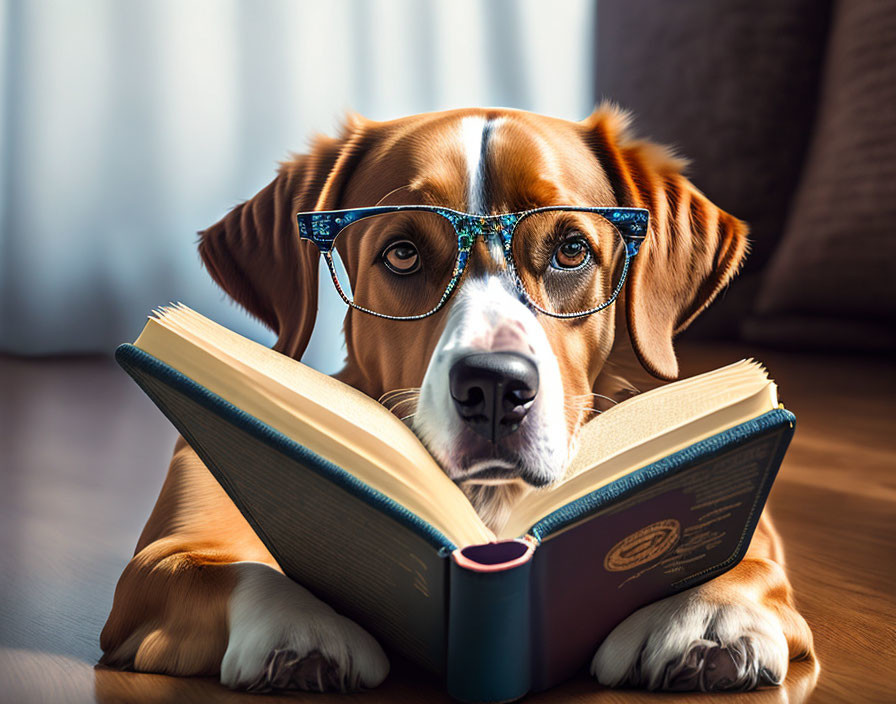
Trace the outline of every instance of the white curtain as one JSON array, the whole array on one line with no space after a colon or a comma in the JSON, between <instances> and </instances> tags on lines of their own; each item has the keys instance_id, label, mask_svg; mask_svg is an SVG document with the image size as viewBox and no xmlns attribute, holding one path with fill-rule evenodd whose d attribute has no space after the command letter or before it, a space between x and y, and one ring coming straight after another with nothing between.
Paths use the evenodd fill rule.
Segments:
<instances>
[{"instance_id":1,"label":"white curtain","mask_svg":"<svg viewBox=\"0 0 896 704\"><path fill-rule=\"evenodd\" d=\"M344 110L353 109L373 119L468 105L502 105L581 120L593 107L593 0L326 0L253 2L237 0L0 0L0 294L0 351L24 354L106 352L137 335L150 308L176 299L249 336L268 343L272 337L225 299L198 262L195 233L219 219L231 206L253 195L273 177L276 162L305 147L310 134L334 131ZM323 277L319 321L305 360L327 373L340 368L343 355L340 329L345 307Z\"/></svg>"}]
</instances>

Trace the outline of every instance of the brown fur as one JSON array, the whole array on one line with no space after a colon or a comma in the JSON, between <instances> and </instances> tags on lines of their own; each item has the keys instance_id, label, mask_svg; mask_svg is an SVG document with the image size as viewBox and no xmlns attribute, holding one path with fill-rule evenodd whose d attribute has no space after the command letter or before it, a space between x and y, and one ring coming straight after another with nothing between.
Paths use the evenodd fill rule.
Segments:
<instances>
[{"instance_id":1,"label":"brown fur","mask_svg":"<svg viewBox=\"0 0 896 704\"><path fill-rule=\"evenodd\" d=\"M431 203L466 210L465 158L453 134L459 117L469 114L505 118L493 158L487 165L488 200L500 212L554 204L625 205L651 208L651 232L636 262L615 315L595 315L572 321L542 320L560 364L568 397L593 392L620 397L631 394L631 359L635 357L654 376L669 380L679 373L672 341L733 277L747 249L746 226L709 202L681 173L683 162L662 148L631 138L624 113L604 106L580 124L508 110L473 110L421 115L379 124L351 116L339 138L317 138L310 152L282 165L274 182L201 234L200 254L213 278L230 296L277 333L277 350L299 359L311 335L317 306L317 248L298 239L292 214L300 210L345 208L383 203ZM101 636L102 662L118 667L180 675L217 673L228 639L227 604L235 579L229 563L250 560L276 565L255 534L188 445L179 439L164 486L132 559L119 581L111 614ZM348 360L339 378L375 398L392 389L418 387L444 323L441 313L413 323L380 319L350 309L344 321ZM782 617L792 657L811 651L811 635L794 609L778 536L766 515L761 521L745 561L712 583L714 596L722 601L756 597ZM584 421L584 413L569 413L570 430Z\"/></svg>"}]
</instances>

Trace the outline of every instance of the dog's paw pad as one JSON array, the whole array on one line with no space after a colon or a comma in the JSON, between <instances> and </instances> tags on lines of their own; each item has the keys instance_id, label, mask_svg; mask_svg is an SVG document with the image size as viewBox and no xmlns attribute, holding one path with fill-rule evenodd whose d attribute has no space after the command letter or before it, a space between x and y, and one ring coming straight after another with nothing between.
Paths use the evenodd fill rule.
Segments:
<instances>
[{"instance_id":1,"label":"dog's paw pad","mask_svg":"<svg viewBox=\"0 0 896 704\"><path fill-rule=\"evenodd\" d=\"M746 637L728 646L703 641L693 645L680 660L668 663L660 688L669 691L750 691L758 686L770 686L780 684L781 678L777 676L767 667L759 667L753 643Z\"/></svg>"},{"instance_id":2,"label":"dog's paw pad","mask_svg":"<svg viewBox=\"0 0 896 704\"><path fill-rule=\"evenodd\" d=\"M690 691L740 691L781 684L787 671L788 647L783 631L774 614L766 611L760 605L747 603L722 604L702 598L700 591L690 590L640 609L620 624L599 647L592 661L591 672L603 685L642 687L653 690Z\"/></svg>"},{"instance_id":3,"label":"dog's paw pad","mask_svg":"<svg viewBox=\"0 0 896 704\"><path fill-rule=\"evenodd\" d=\"M268 692L276 690L297 690L318 692L337 691L343 692L358 688L358 683L348 681L336 662L316 650L303 655L292 649L275 649L266 657L263 667L256 680L246 685L247 692Z\"/></svg>"}]
</instances>

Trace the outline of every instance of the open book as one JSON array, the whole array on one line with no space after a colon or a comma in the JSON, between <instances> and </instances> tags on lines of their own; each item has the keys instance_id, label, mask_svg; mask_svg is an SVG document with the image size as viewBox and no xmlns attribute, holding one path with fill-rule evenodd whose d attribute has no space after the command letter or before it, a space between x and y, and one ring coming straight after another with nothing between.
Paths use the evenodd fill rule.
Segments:
<instances>
[{"instance_id":1,"label":"open book","mask_svg":"<svg viewBox=\"0 0 896 704\"><path fill-rule=\"evenodd\" d=\"M775 385L758 362L744 361L636 396L599 415L579 432L577 453L565 481L525 495L497 536L483 523L468 500L401 420L365 394L212 322L180 304L156 312L133 345L121 345L115 357L185 436L289 575L373 632L378 638L446 679L450 693L468 701L508 700L561 681L582 666L613 627L640 606L711 578L734 565L744 553L793 430L793 416L778 405Z\"/></svg>"}]
</instances>

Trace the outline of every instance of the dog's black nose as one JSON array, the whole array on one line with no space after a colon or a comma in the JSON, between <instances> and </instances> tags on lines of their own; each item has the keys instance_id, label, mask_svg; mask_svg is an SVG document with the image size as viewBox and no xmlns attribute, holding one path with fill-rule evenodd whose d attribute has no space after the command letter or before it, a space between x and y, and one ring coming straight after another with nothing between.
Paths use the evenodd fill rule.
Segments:
<instances>
[{"instance_id":1,"label":"dog's black nose","mask_svg":"<svg viewBox=\"0 0 896 704\"><path fill-rule=\"evenodd\" d=\"M449 390L461 419L474 431L493 442L516 431L532 404L538 392L539 377L537 367L533 359L524 354L511 352L472 353L459 359L452 365L449 374Z\"/></svg>"}]
</instances>

